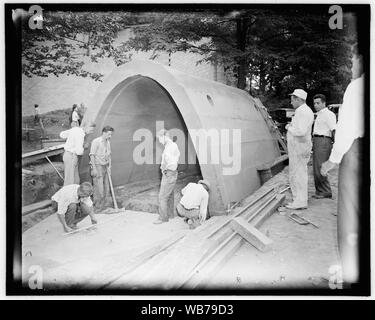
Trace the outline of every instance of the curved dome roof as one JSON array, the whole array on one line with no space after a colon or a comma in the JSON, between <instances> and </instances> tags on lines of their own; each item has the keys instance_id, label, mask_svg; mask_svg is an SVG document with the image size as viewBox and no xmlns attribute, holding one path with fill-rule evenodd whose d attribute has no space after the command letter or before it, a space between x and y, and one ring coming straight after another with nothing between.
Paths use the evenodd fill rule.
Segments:
<instances>
[{"instance_id":1,"label":"curved dome roof","mask_svg":"<svg viewBox=\"0 0 375 320\"><path fill-rule=\"evenodd\" d=\"M280 155L278 145L262 116L254 104L254 100L247 92L216 82L194 77L150 61L133 61L117 68L106 78L98 89L84 116L83 126L95 123L95 131L87 137L87 142L91 142L93 138L100 136L103 125L111 125L115 130L111 141L112 157L112 175L114 185L122 185L130 182L159 177L161 148L155 139L156 132L163 127L171 129L181 152L179 171L196 166L198 161L203 178L211 183L209 208L211 214L223 214L228 203L242 199L260 187L260 179L256 170L257 165L274 160ZM89 149L86 149L80 168L83 180L88 179L89 175L88 157ZM135 158L135 154L141 150L143 163Z\"/></svg>"}]
</instances>

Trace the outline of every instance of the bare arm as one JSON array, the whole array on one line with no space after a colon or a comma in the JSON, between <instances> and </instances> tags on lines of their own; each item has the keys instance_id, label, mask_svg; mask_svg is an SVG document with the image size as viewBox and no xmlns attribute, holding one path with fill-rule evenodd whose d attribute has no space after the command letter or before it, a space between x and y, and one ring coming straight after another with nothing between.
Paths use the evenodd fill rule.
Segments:
<instances>
[{"instance_id":1,"label":"bare arm","mask_svg":"<svg viewBox=\"0 0 375 320\"><path fill-rule=\"evenodd\" d=\"M201 202L200 207L200 222L202 223L206 220L207 216L208 198L209 198L207 194L205 194L205 195Z\"/></svg>"},{"instance_id":2,"label":"bare arm","mask_svg":"<svg viewBox=\"0 0 375 320\"><path fill-rule=\"evenodd\" d=\"M97 169L95 163L95 157L94 155L90 155L90 161L92 168L92 172L93 170L92 174L94 177L97 176Z\"/></svg>"},{"instance_id":3,"label":"bare arm","mask_svg":"<svg viewBox=\"0 0 375 320\"><path fill-rule=\"evenodd\" d=\"M59 220L62 225L65 232L69 232L73 230L72 228L71 230L71 228L67 226L65 219L65 216L61 214L57 214Z\"/></svg>"}]
</instances>

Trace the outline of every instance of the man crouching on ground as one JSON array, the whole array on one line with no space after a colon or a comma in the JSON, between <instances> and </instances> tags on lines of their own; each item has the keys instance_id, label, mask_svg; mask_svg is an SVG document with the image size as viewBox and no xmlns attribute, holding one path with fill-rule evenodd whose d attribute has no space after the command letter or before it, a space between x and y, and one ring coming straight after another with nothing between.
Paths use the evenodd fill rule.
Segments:
<instances>
[{"instance_id":1,"label":"man crouching on ground","mask_svg":"<svg viewBox=\"0 0 375 320\"><path fill-rule=\"evenodd\" d=\"M89 182L85 182L80 185L76 184L68 185L63 187L57 192L52 196L53 204L55 208L57 204L57 214L58 218L62 225L65 232L70 232L78 228L77 223L83 220L86 216L90 216L92 224L97 224L93 209L93 204L90 197L93 192L93 187Z\"/></svg>"},{"instance_id":2,"label":"man crouching on ground","mask_svg":"<svg viewBox=\"0 0 375 320\"><path fill-rule=\"evenodd\" d=\"M207 211L210 185L208 181L204 180L201 180L197 183L189 183L186 187L181 190L183 196L177 206L177 211L179 216L185 218L185 221L189 224L191 228L195 228L204 222L207 218Z\"/></svg>"}]
</instances>

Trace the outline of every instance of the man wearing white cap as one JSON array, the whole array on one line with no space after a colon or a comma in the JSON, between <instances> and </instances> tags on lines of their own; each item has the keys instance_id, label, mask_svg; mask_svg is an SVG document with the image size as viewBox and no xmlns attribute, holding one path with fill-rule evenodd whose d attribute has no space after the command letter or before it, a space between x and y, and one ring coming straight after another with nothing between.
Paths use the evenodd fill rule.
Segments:
<instances>
[{"instance_id":1,"label":"man wearing white cap","mask_svg":"<svg viewBox=\"0 0 375 320\"><path fill-rule=\"evenodd\" d=\"M286 205L286 208L294 210L307 208L308 190L308 175L307 166L312 148L311 131L314 120L314 116L312 110L306 104L307 93L301 89L295 89L293 93L289 94L291 97L291 104L296 110L291 122L291 123L286 126L287 132L287 137L289 160L289 180L293 198L292 202Z\"/></svg>"},{"instance_id":2,"label":"man wearing white cap","mask_svg":"<svg viewBox=\"0 0 375 320\"><path fill-rule=\"evenodd\" d=\"M181 190L183 196L177 206L177 211L179 216L185 218L188 223L190 222L191 227L193 228L202 223L207 219L207 209L209 197L209 193L210 185L208 181L204 180L201 180L197 183L190 183Z\"/></svg>"}]
</instances>

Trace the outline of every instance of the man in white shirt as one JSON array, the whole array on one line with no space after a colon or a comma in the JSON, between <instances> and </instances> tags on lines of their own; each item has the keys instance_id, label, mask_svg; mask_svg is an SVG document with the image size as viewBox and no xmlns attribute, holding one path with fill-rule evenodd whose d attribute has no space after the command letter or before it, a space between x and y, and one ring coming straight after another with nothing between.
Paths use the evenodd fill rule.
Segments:
<instances>
[{"instance_id":1,"label":"man in white shirt","mask_svg":"<svg viewBox=\"0 0 375 320\"><path fill-rule=\"evenodd\" d=\"M83 128L74 125L71 129L60 132L60 137L67 140L64 146L65 151L63 156L64 168L64 186L72 184L79 184L80 182L79 174L78 169L78 156L82 155L84 151L84 139L86 132Z\"/></svg>"},{"instance_id":2,"label":"man in white shirt","mask_svg":"<svg viewBox=\"0 0 375 320\"><path fill-rule=\"evenodd\" d=\"M165 146L162 155L161 164L160 168L162 173L162 176L159 194L159 216L158 220L153 223L158 224L168 222L169 218L174 218L174 188L177 180L178 172L177 170L180 153L178 147L176 143L172 141L167 130L163 129L158 132L158 139L161 144Z\"/></svg>"},{"instance_id":3,"label":"man in white shirt","mask_svg":"<svg viewBox=\"0 0 375 320\"><path fill-rule=\"evenodd\" d=\"M111 149L110 140L114 131L113 127L105 126L102 130L102 135L92 141L89 155L90 157L91 170L91 174L93 179L94 191L94 205L97 211L102 210L106 202L106 198L109 194L109 179L108 175L111 168Z\"/></svg>"},{"instance_id":4,"label":"man in white shirt","mask_svg":"<svg viewBox=\"0 0 375 320\"><path fill-rule=\"evenodd\" d=\"M339 116L336 128L335 140L329 160L323 163L321 170L322 175L327 175L329 171L339 164L338 193L338 207L337 211L338 225L338 244L342 266L342 271L344 283L349 284L357 283L360 279L360 246L364 236L361 232L360 221L366 218L365 214L369 211L363 209L360 205L366 205L362 202L368 201L364 184L369 175L369 171L367 167L365 172L365 162L363 149L365 130L365 123L364 119L365 109L365 75L363 71L363 57L362 53L365 49L360 52L358 47L354 46L353 50L352 65L352 81L348 86L344 94L342 107L340 107Z\"/></svg>"},{"instance_id":5,"label":"man in white shirt","mask_svg":"<svg viewBox=\"0 0 375 320\"><path fill-rule=\"evenodd\" d=\"M65 232L70 232L74 229L77 229L77 223L83 220L86 216L90 216L92 224L96 224L97 222L93 211L92 202L90 197L92 194L93 189L91 184L89 182L85 182L80 185L74 184L64 186L57 192L52 196L53 204L55 208L57 205L57 216L59 220L62 225Z\"/></svg>"},{"instance_id":6,"label":"man in white shirt","mask_svg":"<svg viewBox=\"0 0 375 320\"><path fill-rule=\"evenodd\" d=\"M316 94L313 99L317 117L316 118L313 131L313 164L315 188L315 195L312 196L317 199L328 198L332 198L332 193L328 177L321 175L320 171L322 163L328 160L331 153L332 145L334 136L334 132L336 124L336 115L326 107L326 97L322 94Z\"/></svg>"},{"instance_id":7,"label":"man in white shirt","mask_svg":"<svg viewBox=\"0 0 375 320\"><path fill-rule=\"evenodd\" d=\"M286 125L289 160L289 180L292 193L293 201L285 206L287 208L292 210L305 209L307 208L308 191L308 176L307 165L309 160L312 147L311 134L311 130L314 119L313 113L309 106L307 106L305 102L308 94L302 89L295 89L293 93L289 94L291 97L291 104L296 110L294 115L290 124Z\"/></svg>"},{"instance_id":8,"label":"man in white shirt","mask_svg":"<svg viewBox=\"0 0 375 320\"><path fill-rule=\"evenodd\" d=\"M199 225L204 222L207 218L207 211L209 196L209 191L210 185L208 181L204 180L201 180L197 183L190 183L181 190L183 196L177 206L177 212L179 216L184 217L189 224L193 228Z\"/></svg>"}]
</instances>

